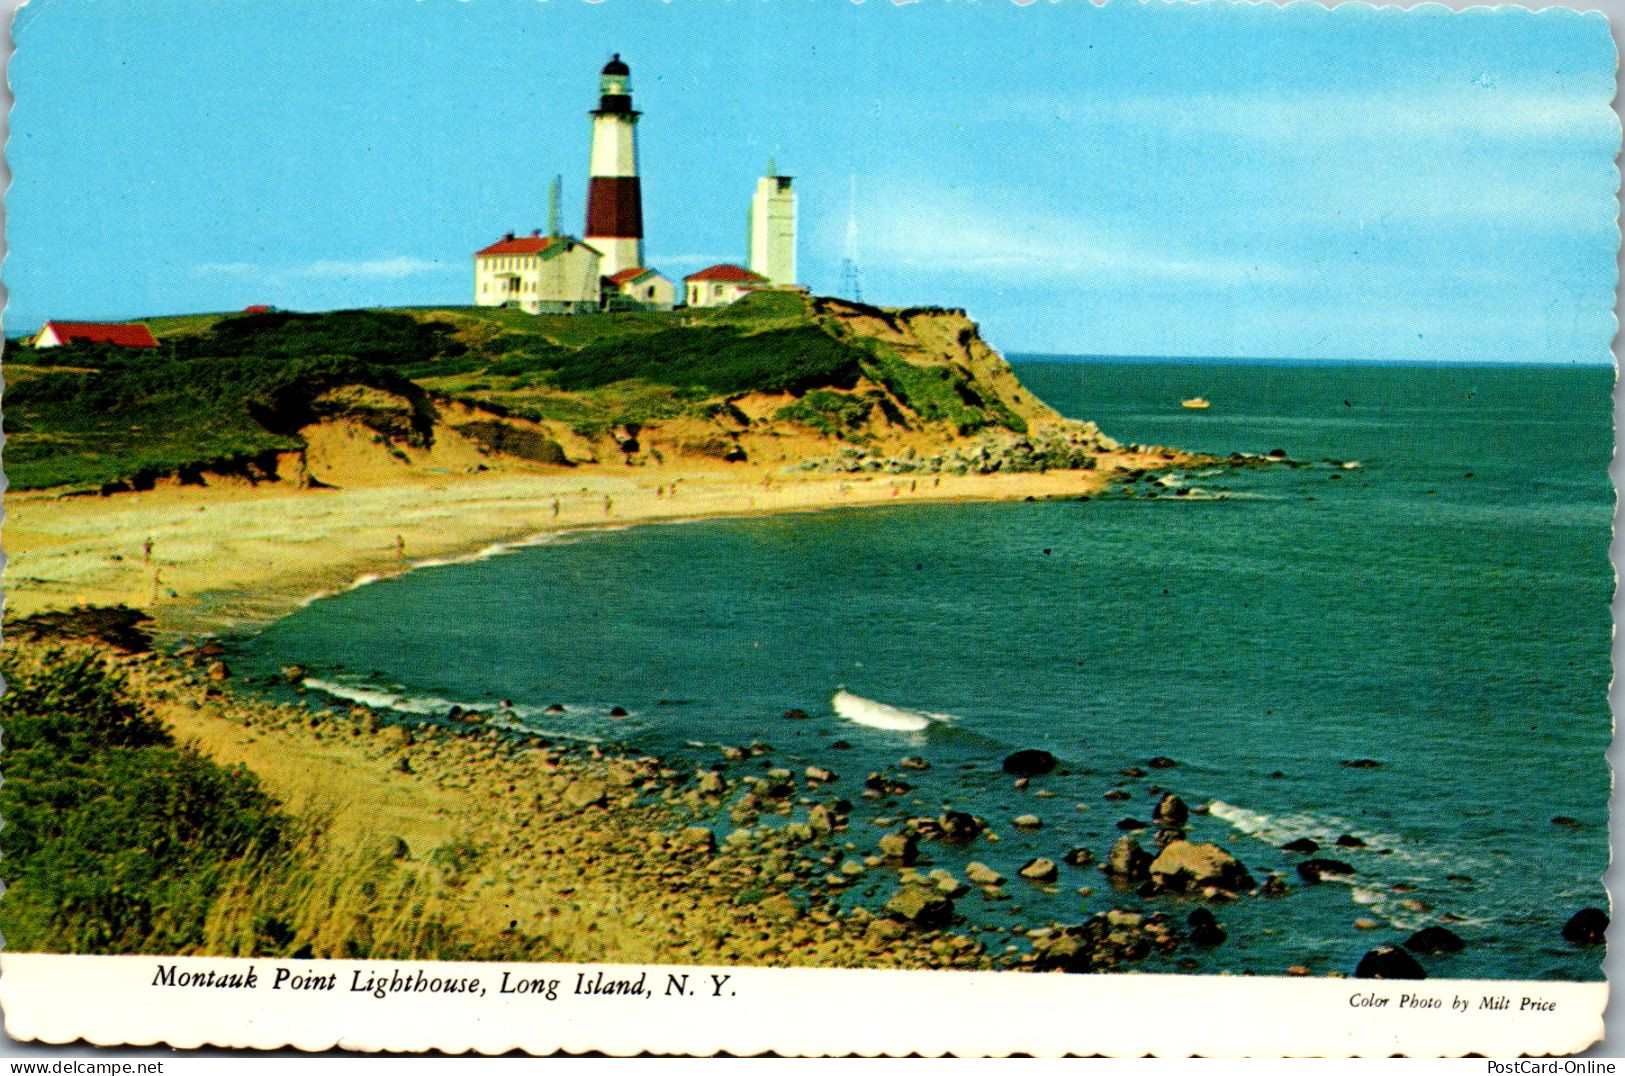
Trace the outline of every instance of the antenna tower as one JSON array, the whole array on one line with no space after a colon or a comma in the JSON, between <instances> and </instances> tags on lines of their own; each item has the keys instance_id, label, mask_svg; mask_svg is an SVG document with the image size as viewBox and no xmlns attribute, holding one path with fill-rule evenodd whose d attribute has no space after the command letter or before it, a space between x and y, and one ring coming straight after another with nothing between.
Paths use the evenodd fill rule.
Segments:
<instances>
[{"instance_id":1,"label":"antenna tower","mask_svg":"<svg viewBox=\"0 0 1625 1076\"><path fill-rule=\"evenodd\" d=\"M853 170L849 180L849 213L846 232L845 249L841 270L840 291L856 302L862 302L861 280L857 260L856 178Z\"/></svg>"},{"instance_id":2,"label":"antenna tower","mask_svg":"<svg viewBox=\"0 0 1625 1076\"><path fill-rule=\"evenodd\" d=\"M548 207L548 236L556 238L560 235L560 208L562 177L557 175L550 183Z\"/></svg>"}]
</instances>

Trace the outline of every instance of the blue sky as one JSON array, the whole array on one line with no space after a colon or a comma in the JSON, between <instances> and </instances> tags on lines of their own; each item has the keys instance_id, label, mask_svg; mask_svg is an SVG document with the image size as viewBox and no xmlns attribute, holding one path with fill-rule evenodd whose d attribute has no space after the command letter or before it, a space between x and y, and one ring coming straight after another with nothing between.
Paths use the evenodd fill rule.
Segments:
<instances>
[{"instance_id":1,"label":"blue sky","mask_svg":"<svg viewBox=\"0 0 1625 1076\"><path fill-rule=\"evenodd\" d=\"M1614 50L1604 18L1566 12L1205 4L805 0L253 0L34 0L17 19L8 213L7 333L35 328L44 318L114 319L271 303L295 309L471 302L471 252L509 231L545 226L548 181L563 174L566 227L579 232L597 70L617 50L633 68L649 262L675 278L716 261L743 259L745 206L769 155L796 180L801 209L800 275L816 292L838 292L854 180L862 293L869 302L965 306L1006 352L1580 362L1608 362L1615 277Z\"/></svg>"}]
</instances>

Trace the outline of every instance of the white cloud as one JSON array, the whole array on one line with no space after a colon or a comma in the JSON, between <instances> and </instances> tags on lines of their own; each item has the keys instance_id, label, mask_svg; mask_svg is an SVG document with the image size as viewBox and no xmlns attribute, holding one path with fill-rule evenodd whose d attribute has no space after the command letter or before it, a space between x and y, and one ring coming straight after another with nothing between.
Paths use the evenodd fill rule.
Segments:
<instances>
[{"instance_id":1,"label":"white cloud","mask_svg":"<svg viewBox=\"0 0 1625 1076\"><path fill-rule=\"evenodd\" d=\"M860 260L911 271L958 272L987 277L1007 276L1033 280L1109 278L1116 281L1177 282L1233 287L1280 281L1290 276L1282 265L1230 255L1204 252L1159 240L1110 230L1096 222L967 204L952 195L916 190L908 200L867 205L860 221Z\"/></svg>"},{"instance_id":2,"label":"white cloud","mask_svg":"<svg viewBox=\"0 0 1625 1076\"><path fill-rule=\"evenodd\" d=\"M195 271L208 275L256 276L267 282L314 278L331 279L356 277L374 279L398 279L422 274L460 271L465 267L403 256L377 259L347 260L322 259L304 265L289 267L275 267L243 262L204 263L197 266Z\"/></svg>"}]
</instances>

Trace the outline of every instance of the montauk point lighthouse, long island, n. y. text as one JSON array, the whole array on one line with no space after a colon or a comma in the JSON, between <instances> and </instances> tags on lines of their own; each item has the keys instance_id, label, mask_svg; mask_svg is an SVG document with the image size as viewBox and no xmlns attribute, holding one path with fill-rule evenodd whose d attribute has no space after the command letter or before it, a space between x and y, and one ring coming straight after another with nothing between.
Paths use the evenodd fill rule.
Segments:
<instances>
[{"instance_id":1,"label":"montauk point lighthouse, long island, n. y. text","mask_svg":"<svg viewBox=\"0 0 1625 1076\"><path fill-rule=\"evenodd\" d=\"M644 230L635 131L641 114L632 107L630 69L617 52L601 71L598 107L591 111L592 133L584 236L580 239L559 233L558 182L552 187L547 234L538 229L523 237L511 232L475 254L475 305L515 307L534 314L579 313L608 309L672 310L679 296L672 280L644 265ZM791 180L770 164L753 197L747 225L746 252L750 269L721 263L686 278L689 305L714 305L732 301L755 289L796 286L796 199Z\"/></svg>"}]
</instances>

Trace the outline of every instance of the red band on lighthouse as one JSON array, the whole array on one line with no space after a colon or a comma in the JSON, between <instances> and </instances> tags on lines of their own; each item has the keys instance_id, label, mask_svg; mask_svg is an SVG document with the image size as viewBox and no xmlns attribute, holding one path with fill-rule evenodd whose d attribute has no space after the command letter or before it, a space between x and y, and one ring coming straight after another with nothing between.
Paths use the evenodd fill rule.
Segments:
<instances>
[{"instance_id":1,"label":"red band on lighthouse","mask_svg":"<svg viewBox=\"0 0 1625 1076\"><path fill-rule=\"evenodd\" d=\"M638 176L619 176L615 177L593 176L589 182L586 237L643 238L640 184Z\"/></svg>"}]
</instances>

